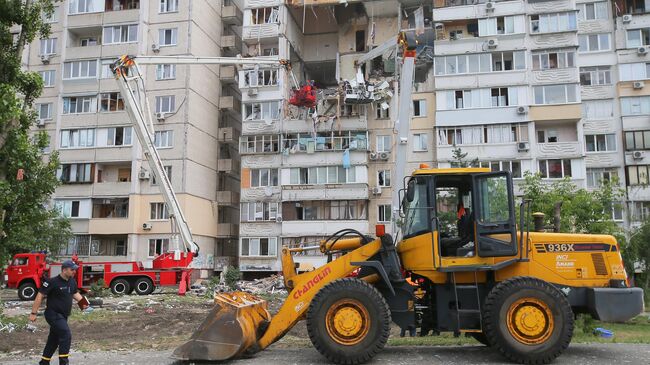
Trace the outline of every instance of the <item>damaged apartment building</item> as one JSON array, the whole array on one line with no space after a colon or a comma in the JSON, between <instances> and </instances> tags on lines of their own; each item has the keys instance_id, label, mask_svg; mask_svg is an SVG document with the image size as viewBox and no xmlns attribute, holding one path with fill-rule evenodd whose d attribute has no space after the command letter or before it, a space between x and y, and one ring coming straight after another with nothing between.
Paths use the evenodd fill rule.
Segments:
<instances>
[{"instance_id":1,"label":"damaged apartment building","mask_svg":"<svg viewBox=\"0 0 650 365\"><path fill-rule=\"evenodd\" d=\"M280 270L280 248L316 245L323 238L345 228L355 229L365 234L373 234L376 223L391 225L391 191L403 183L391 180L391 169L394 164L395 137L393 132L396 113L400 56L396 40L400 30L415 32L415 13L421 5L408 6L399 1L304 1L283 2L245 0L243 9L242 44L243 56L274 56L291 61L291 70L258 67L240 70L239 83L242 97L241 184L239 268L248 276L263 275ZM417 71L413 94L413 111L409 144L409 169L417 167L421 162L432 163L435 159L433 119L435 98L433 92L433 35L429 6L418 33ZM301 106L292 90L305 85L314 86L316 99L315 105ZM321 265L326 259L318 250L294 258L304 268ZM376 47L384 49L367 62L357 65L357 60Z\"/></svg>"}]
</instances>

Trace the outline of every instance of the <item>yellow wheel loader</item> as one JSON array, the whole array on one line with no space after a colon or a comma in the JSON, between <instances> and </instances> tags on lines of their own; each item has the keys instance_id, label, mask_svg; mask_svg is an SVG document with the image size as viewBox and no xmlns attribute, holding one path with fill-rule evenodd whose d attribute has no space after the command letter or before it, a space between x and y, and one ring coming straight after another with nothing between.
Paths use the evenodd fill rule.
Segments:
<instances>
[{"instance_id":1,"label":"yellow wheel loader","mask_svg":"<svg viewBox=\"0 0 650 365\"><path fill-rule=\"evenodd\" d=\"M517 228L512 180L509 172L490 172L488 168L432 169L421 167L408 180L401 208L401 239L396 243L390 235L379 232L377 238L368 237L354 230L344 230L321 242L319 249L329 257L328 263L310 272L296 274L292 254L312 248L282 249L283 278L290 293L276 315L271 318L264 301L249 294L238 292L216 295L216 307L188 342L175 350L173 357L186 360L223 360L257 352L276 342L300 320L306 320L309 337L315 348L331 362L339 364L358 364L368 361L384 347L388 339L392 320L405 333L425 335L445 332L464 333L497 350L513 363L544 364L551 362L567 348L572 338L575 314L586 313L602 321L625 321L643 312L643 291L629 286L618 246L613 236L601 235L530 232L525 223L526 203L520 205L520 220Z\"/></svg>"}]
</instances>

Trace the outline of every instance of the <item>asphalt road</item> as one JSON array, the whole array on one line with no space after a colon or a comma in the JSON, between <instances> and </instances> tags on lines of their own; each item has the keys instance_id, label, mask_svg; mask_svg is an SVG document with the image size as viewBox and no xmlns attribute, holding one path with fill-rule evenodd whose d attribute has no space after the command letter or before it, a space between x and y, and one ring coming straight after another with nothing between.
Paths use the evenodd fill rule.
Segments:
<instances>
[{"instance_id":1,"label":"asphalt road","mask_svg":"<svg viewBox=\"0 0 650 365\"><path fill-rule=\"evenodd\" d=\"M406 365L427 364L505 364L503 358L498 354L481 346L457 346L455 347L393 347L387 348L373 359L369 364L395 365L402 364ZM570 364L579 365L602 364L650 364L650 345L622 344L576 344L572 346L552 364L561 365ZM155 352L151 351L140 351L138 352L97 352L72 354L71 361L76 364L111 365L128 364L175 365L179 363L169 359L170 351ZM294 364L306 365L311 364L327 364L327 360L312 348L288 349L273 347L257 354L251 358L236 360L220 364L242 365L247 364L256 365L279 364L285 365ZM0 357L0 364L12 365L33 364L37 359L9 360Z\"/></svg>"}]
</instances>

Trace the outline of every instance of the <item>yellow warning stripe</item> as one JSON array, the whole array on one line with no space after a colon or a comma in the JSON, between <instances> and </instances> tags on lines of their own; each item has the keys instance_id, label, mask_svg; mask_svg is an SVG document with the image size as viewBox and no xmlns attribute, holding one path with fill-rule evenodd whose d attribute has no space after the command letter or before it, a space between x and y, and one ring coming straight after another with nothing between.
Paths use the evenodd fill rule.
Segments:
<instances>
[{"instance_id":1,"label":"yellow warning stripe","mask_svg":"<svg viewBox=\"0 0 650 365\"><path fill-rule=\"evenodd\" d=\"M50 361L51 359L51 358L43 356L42 355L42 359L45 360Z\"/></svg>"},{"instance_id":2,"label":"yellow warning stripe","mask_svg":"<svg viewBox=\"0 0 650 365\"><path fill-rule=\"evenodd\" d=\"M64 357L69 357L69 354L59 354L58 356L59 358Z\"/></svg>"}]
</instances>

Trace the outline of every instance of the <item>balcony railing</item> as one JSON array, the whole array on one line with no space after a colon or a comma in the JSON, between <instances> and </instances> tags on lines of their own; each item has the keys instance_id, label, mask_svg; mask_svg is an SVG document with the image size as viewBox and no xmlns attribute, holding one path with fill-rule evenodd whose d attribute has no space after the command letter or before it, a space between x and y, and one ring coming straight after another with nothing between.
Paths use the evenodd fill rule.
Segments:
<instances>
[{"instance_id":1,"label":"balcony railing","mask_svg":"<svg viewBox=\"0 0 650 365\"><path fill-rule=\"evenodd\" d=\"M353 150L368 151L367 135L361 134L355 137L345 136L318 137L314 138L305 138L283 139L283 147L293 152L301 152L330 151L343 151L347 149Z\"/></svg>"}]
</instances>

